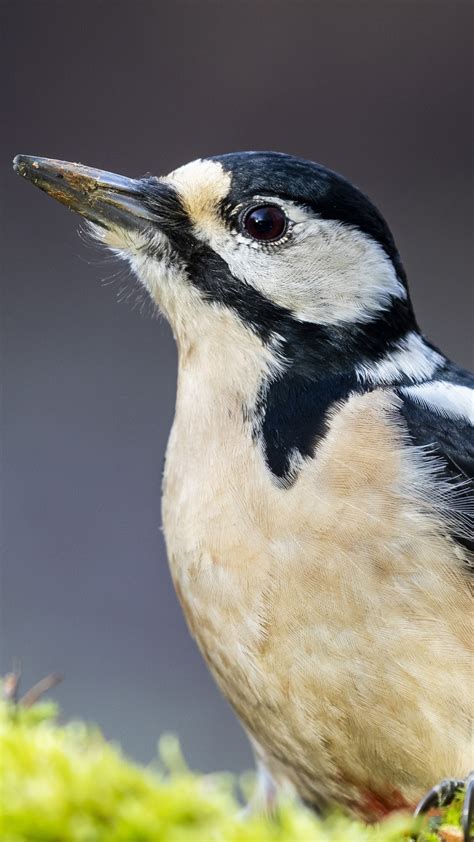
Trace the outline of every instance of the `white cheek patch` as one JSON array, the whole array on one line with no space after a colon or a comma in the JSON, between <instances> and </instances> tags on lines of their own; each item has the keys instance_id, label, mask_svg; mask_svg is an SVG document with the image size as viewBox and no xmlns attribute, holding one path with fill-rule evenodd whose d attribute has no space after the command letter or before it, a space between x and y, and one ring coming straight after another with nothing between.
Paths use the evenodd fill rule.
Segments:
<instances>
[{"instance_id":1,"label":"white cheek patch","mask_svg":"<svg viewBox=\"0 0 474 842\"><path fill-rule=\"evenodd\" d=\"M213 249L226 261L234 277L254 287L275 303L291 311L298 320L323 324L332 324L371 320L375 314L389 307L393 298L406 298L406 290L398 278L392 263L379 244L361 232L335 221L317 218L289 203L277 202L286 209L291 221L288 242L260 245L241 235L233 236L226 232L208 232L208 240Z\"/></svg>"},{"instance_id":2,"label":"white cheek patch","mask_svg":"<svg viewBox=\"0 0 474 842\"><path fill-rule=\"evenodd\" d=\"M415 382L432 376L435 371L443 362L444 358L425 343L420 335L415 332L411 332L397 343L396 348L380 361L371 365L357 365L356 372L359 380L369 382L375 385L392 384L403 376Z\"/></svg>"},{"instance_id":3,"label":"white cheek patch","mask_svg":"<svg viewBox=\"0 0 474 842\"><path fill-rule=\"evenodd\" d=\"M407 396L424 407L440 415L460 419L474 425L474 390L468 387L444 381L433 381L415 386L406 387L401 390Z\"/></svg>"}]
</instances>

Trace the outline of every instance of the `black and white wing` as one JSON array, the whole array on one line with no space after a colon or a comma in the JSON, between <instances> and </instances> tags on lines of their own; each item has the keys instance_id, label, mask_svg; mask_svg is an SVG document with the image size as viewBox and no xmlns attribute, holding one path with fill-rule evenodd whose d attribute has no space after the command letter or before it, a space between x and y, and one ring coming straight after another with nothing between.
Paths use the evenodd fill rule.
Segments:
<instances>
[{"instance_id":1,"label":"black and white wing","mask_svg":"<svg viewBox=\"0 0 474 842\"><path fill-rule=\"evenodd\" d=\"M413 443L422 447L428 458L437 457L444 474L453 487L453 507L460 510L455 520L459 527L450 530L453 537L470 550L474 550L474 526L473 522L474 504L474 375L448 362L436 372L436 378L422 383L399 388L398 393L402 400L401 410Z\"/></svg>"}]
</instances>

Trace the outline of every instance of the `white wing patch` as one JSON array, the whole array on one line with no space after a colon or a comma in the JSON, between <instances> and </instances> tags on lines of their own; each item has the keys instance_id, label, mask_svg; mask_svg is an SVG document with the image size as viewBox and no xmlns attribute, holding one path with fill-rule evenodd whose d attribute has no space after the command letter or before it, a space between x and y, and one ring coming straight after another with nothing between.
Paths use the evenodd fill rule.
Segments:
<instances>
[{"instance_id":1,"label":"white wing patch","mask_svg":"<svg viewBox=\"0 0 474 842\"><path fill-rule=\"evenodd\" d=\"M389 354L379 362L372 365L366 364L358 366L356 370L358 378L363 381L367 381L373 384L393 384L401 376L407 377L414 382L426 379L432 376L438 366L444 362L444 358L426 344L418 333L411 332L398 342L396 349Z\"/></svg>"},{"instance_id":2,"label":"white wing patch","mask_svg":"<svg viewBox=\"0 0 474 842\"><path fill-rule=\"evenodd\" d=\"M468 387L444 381L433 381L422 384L403 388L401 392L428 409L444 416L461 419L474 425L474 390Z\"/></svg>"}]
</instances>

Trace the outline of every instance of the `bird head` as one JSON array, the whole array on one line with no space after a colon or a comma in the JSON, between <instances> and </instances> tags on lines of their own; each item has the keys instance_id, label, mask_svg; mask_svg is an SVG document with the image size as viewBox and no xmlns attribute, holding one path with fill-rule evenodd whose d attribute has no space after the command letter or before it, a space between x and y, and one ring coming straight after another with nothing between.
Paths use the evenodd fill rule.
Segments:
<instances>
[{"instance_id":1,"label":"bird head","mask_svg":"<svg viewBox=\"0 0 474 842\"><path fill-rule=\"evenodd\" d=\"M364 194L339 175L318 164L275 152L246 152L196 160L163 177L130 178L72 163L18 155L14 164L17 172L87 219L95 236L126 261L168 318L183 354L216 336L223 354L254 348L274 367L292 367L310 378L323 372L337 374L346 366L380 358L416 327L407 289L405 275L391 233L379 212Z\"/></svg>"}]
</instances>

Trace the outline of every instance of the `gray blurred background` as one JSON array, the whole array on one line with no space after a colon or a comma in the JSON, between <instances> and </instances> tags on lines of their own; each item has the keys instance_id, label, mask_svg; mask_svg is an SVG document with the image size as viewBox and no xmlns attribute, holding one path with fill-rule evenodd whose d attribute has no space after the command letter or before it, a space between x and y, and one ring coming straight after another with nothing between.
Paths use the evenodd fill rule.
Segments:
<instances>
[{"instance_id":1,"label":"gray blurred background","mask_svg":"<svg viewBox=\"0 0 474 842\"><path fill-rule=\"evenodd\" d=\"M372 196L390 222L405 262L420 323L429 337L461 364L472 364L470 232L472 212L469 31L472 17L470 2L295 0L109 0L105 1L1 0L3 105L1 134L3 457L2 635L1 669L8 670L14 657L22 662L26 687L51 670L61 670L67 678L55 694L65 713L92 719L141 761L153 758L157 736L164 731L178 732L186 757L194 768L243 770L252 762L247 742L227 704L220 697L188 633L170 582L160 527L160 477L175 395L176 355L168 325L137 305L137 296L121 268L77 236L78 219L11 172L10 160L16 152L73 160L132 175L161 174L195 157L241 149L276 149L315 159L345 174Z\"/></svg>"}]
</instances>

